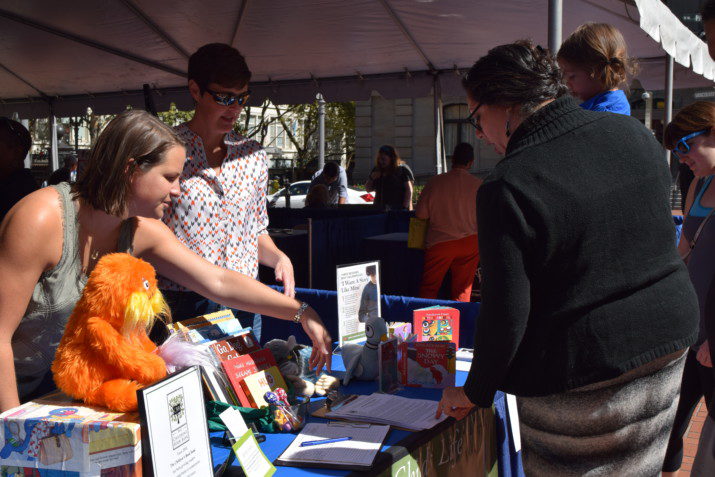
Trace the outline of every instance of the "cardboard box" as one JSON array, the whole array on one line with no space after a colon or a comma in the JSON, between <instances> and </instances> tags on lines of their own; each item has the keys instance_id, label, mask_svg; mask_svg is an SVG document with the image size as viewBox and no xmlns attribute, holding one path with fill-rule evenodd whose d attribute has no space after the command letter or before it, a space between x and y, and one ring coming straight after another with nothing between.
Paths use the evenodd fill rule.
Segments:
<instances>
[{"instance_id":1,"label":"cardboard box","mask_svg":"<svg viewBox=\"0 0 715 477\"><path fill-rule=\"evenodd\" d=\"M2 422L0 429L0 457L1 475L43 475L43 472L27 473L23 469L58 470L72 472L84 477L117 475L128 476L141 476L141 452L139 415L135 413L122 414L108 411L104 409L87 407L58 391L10 410L0 415Z\"/></svg>"}]
</instances>

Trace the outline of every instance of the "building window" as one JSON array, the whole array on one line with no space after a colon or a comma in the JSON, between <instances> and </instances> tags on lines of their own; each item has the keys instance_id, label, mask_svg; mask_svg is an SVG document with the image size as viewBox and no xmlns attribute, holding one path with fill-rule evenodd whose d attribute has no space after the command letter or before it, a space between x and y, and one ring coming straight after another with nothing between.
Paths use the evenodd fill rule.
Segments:
<instances>
[{"instance_id":1,"label":"building window","mask_svg":"<svg viewBox=\"0 0 715 477\"><path fill-rule=\"evenodd\" d=\"M475 163L472 169L475 172L486 172L492 169L501 158L493 149L491 146L486 145L476 137L474 128L466 119L470 113L467 104L449 104L444 106L443 110L444 124L444 144L448 164L451 160L452 154L456 145L462 142L466 142L470 144L474 147L475 155Z\"/></svg>"}]
</instances>

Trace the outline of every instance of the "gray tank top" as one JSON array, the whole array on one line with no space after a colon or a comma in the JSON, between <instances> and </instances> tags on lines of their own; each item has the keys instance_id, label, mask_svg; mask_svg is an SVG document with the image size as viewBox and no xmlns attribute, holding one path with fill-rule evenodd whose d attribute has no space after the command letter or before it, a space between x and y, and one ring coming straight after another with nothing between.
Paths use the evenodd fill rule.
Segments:
<instances>
[{"instance_id":1,"label":"gray tank top","mask_svg":"<svg viewBox=\"0 0 715 477\"><path fill-rule=\"evenodd\" d=\"M88 279L82 271L79 249L77 210L71 196L69 183L61 183L54 188L59 192L63 221L63 238L61 258L54 268L43 273L34 289L27 309L12 339L12 344L18 390L21 402L31 399L54 388L50 368L58 345L69 317ZM134 227L134 219L126 219L121 225L117 251L131 253Z\"/></svg>"},{"instance_id":2,"label":"gray tank top","mask_svg":"<svg viewBox=\"0 0 715 477\"><path fill-rule=\"evenodd\" d=\"M699 301L700 313L700 331L697 346L707 338L704 327L706 298L715 274L715 214L707 222L703 228L695 246L688 258L688 270ZM682 240L692 240L698 228L705 218L687 214L683 225ZM698 200L700 195L698 190L695 200ZM711 182L708 186L712 186Z\"/></svg>"}]
</instances>

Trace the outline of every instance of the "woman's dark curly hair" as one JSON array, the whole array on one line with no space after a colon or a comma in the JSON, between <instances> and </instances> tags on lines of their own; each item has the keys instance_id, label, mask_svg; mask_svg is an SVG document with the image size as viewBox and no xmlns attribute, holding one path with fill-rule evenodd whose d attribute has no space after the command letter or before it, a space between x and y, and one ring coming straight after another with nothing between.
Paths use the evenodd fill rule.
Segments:
<instances>
[{"instance_id":1,"label":"woman's dark curly hair","mask_svg":"<svg viewBox=\"0 0 715 477\"><path fill-rule=\"evenodd\" d=\"M534 44L526 39L511 44L501 45L492 49L475 63L463 79L463 86L472 100L480 104L512 106L520 106L522 114L529 115L546 101L558 98L568 93L568 89L562 81L561 72L555 60L548 50Z\"/></svg>"}]
</instances>

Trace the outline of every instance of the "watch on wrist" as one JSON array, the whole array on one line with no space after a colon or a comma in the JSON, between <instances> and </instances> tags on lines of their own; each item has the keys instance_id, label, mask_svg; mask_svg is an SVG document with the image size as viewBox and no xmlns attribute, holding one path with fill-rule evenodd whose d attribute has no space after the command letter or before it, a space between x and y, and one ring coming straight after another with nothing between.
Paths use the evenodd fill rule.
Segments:
<instances>
[{"instance_id":1,"label":"watch on wrist","mask_svg":"<svg viewBox=\"0 0 715 477\"><path fill-rule=\"evenodd\" d=\"M306 310L309 305L305 302L301 302L301 304L299 308L295 314L292 320L296 323L301 323L304 311Z\"/></svg>"}]
</instances>

